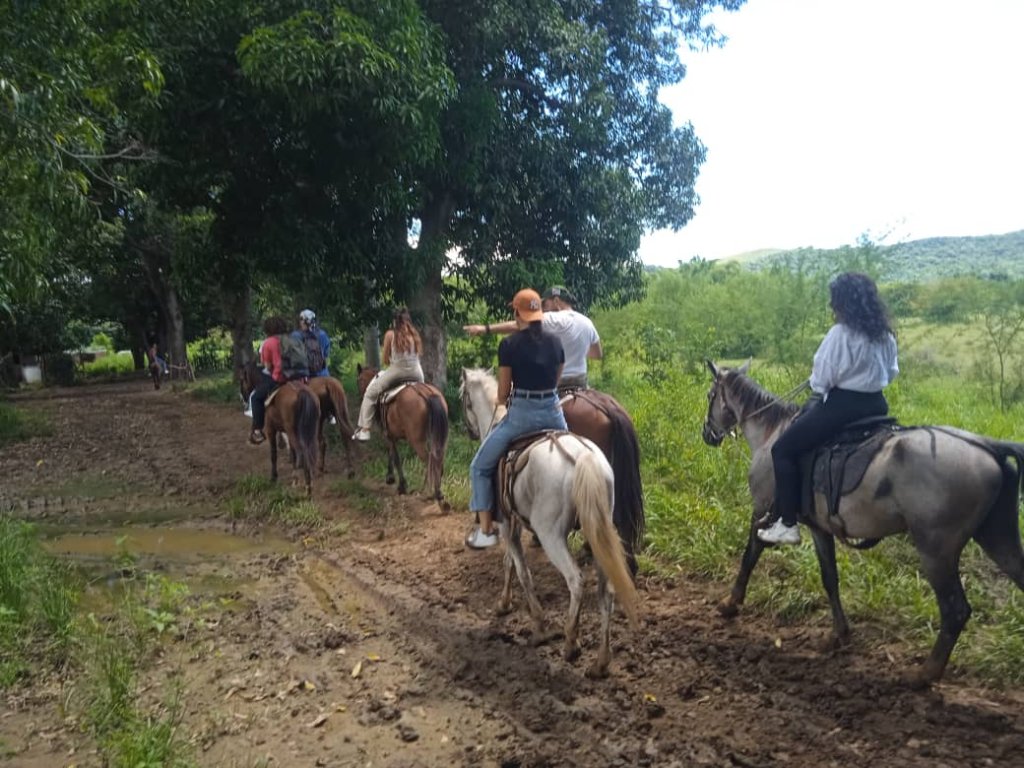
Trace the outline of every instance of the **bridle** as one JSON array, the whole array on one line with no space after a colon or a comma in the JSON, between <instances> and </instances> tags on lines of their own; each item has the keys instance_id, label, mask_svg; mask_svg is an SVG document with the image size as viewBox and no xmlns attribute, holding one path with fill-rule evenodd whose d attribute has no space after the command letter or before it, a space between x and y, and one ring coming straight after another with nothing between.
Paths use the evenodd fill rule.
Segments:
<instances>
[{"instance_id":1,"label":"bridle","mask_svg":"<svg viewBox=\"0 0 1024 768\"><path fill-rule=\"evenodd\" d=\"M775 405L783 402L792 403L794 397L809 387L809 382L806 380L784 394L772 398L766 403L752 412L741 417L730 407L723 396L722 412L731 416L733 423L727 427L719 423L712 415L715 401L719 394L719 390L722 384L722 376L716 376L714 383L708 394L709 406L703 430L703 436L706 442L711 445L719 445L728 434L737 428L742 430L744 423Z\"/></svg>"}]
</instances>

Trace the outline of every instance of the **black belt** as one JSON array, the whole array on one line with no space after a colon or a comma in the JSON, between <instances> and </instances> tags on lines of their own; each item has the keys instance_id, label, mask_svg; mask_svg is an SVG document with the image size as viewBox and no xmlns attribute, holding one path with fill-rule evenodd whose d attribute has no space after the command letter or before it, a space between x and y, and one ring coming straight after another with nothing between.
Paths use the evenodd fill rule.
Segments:
<instances>
[{"instance_id":1,"label":"black belt","mask_svg":"<svg viewBox=\"0 0 1024 768\"><path fill-rule=\"evenodd\" d=\"M553 389L549 390L538 391L528 390L515 390L512 396L516 398L521 398L531 400L540 400L550 398L556 395L557 391Z\"/></svg>"}]
</instances>

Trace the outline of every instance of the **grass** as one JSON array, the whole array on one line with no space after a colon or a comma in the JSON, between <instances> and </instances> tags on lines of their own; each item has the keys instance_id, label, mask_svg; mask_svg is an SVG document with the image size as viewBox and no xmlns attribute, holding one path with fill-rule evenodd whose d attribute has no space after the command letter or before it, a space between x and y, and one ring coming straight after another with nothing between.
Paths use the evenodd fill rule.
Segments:
<instances>
[{"instance_id":1,"label":"grass","mask_svg":"<svg viewBox=\"0 0 1024 768\"><path fill-rule=\"evenodd\" d=\"M0 402L0 446L28 439L37 436L47 436L52 434L52 427L48 417L40 411L21 408L9 403Z\"/></svg>"},{"instance_id":2,"label":"grass","mask_svg":"<svg viewBox=\"0 0 1024 768\"><path fill-rule=\"evenodd\" d=\"M207 402L222 404L233 404L241 408L241 400L238 385L234 380L231 372L221 372L209 376L205 376L193 383L187 384L187 390L192 396Z\"/></svg>"},{"instance_id":3,"label":"grass","mask_svg":"<svg viewBox=\"0 0 1024 768\"><path fill-rule=\"evenodd\" d=\"M299 491L280 483L276 483L263 476L247 475L236 483L234 491L227 502L229 514L236 519L260 520L290 527L306 528L319 528L325 523L322 512L315 503L304 498Z\"/></svg>"}]
</instances>

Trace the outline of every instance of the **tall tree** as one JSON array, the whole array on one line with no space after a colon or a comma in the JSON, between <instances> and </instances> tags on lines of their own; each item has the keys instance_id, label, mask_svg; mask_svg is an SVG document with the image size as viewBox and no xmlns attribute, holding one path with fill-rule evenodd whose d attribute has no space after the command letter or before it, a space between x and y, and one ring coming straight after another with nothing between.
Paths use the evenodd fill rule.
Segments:
<instances>
[{"instance_id":1,"label":"tall tree","mask_svg":"<svg viewBox=\"0 0 1024 768\"><path fill-rule=\"evenodd\" d=\"M693 185L705 152L690 125L674 126L671 113L658 99L661 88L680 81L685 71L677 52L682 43L715 44L721 39L704 18L712 8L738 9L743 0L673 0L663 3L572 0L509 3L474 0L422 0L427 14L444 31L449 63L458 81L457 97L443 115L443 154L419 177L420 242L407 253L406 290L425 329L425 371L436 384L445 381L444 272L452 270L496 310L524 283L568 281L586 302L596 299L615 304L636 296L642 285L637 250L645 228L681 227L692 217L697 199Z\"/></svg>"}]
</instances>

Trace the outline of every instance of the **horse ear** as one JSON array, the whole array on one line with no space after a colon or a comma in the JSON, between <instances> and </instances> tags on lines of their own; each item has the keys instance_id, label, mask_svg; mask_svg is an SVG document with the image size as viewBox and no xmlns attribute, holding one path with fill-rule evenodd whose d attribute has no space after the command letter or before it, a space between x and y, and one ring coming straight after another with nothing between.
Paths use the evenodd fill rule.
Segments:
<instances>
[{"instance_id":1,"label":"horse ear","mask_svg":"<svg viewBox=\"0 0 1024 768\"><path fill-rule=\"evenodd\" d=\"M356 368L357 372L357 376L361 374L363 369L360 363L357 362L357 366Z\"/></svg>"},{"instance_id":2,"label":"horse ear","mask_svg":"<svg viewBox=\"0 0 1024 768\"><path fill-rule=\"evenodd\" d=\"M714 362L709 359L706 359L706 364L715 379L719 378L719 370L714 363Z\"/></svg>"},{"instance_id":3,"label":"horse ear","mask_svg":"<svg viewBox=\"0 0 1024 768\"><path fill-rule=\"evenodd\" d=\"M749 370L753 358L749 358L746 362L737 369L737 373L746 374Z\"/></svg>"}]
</instances>

